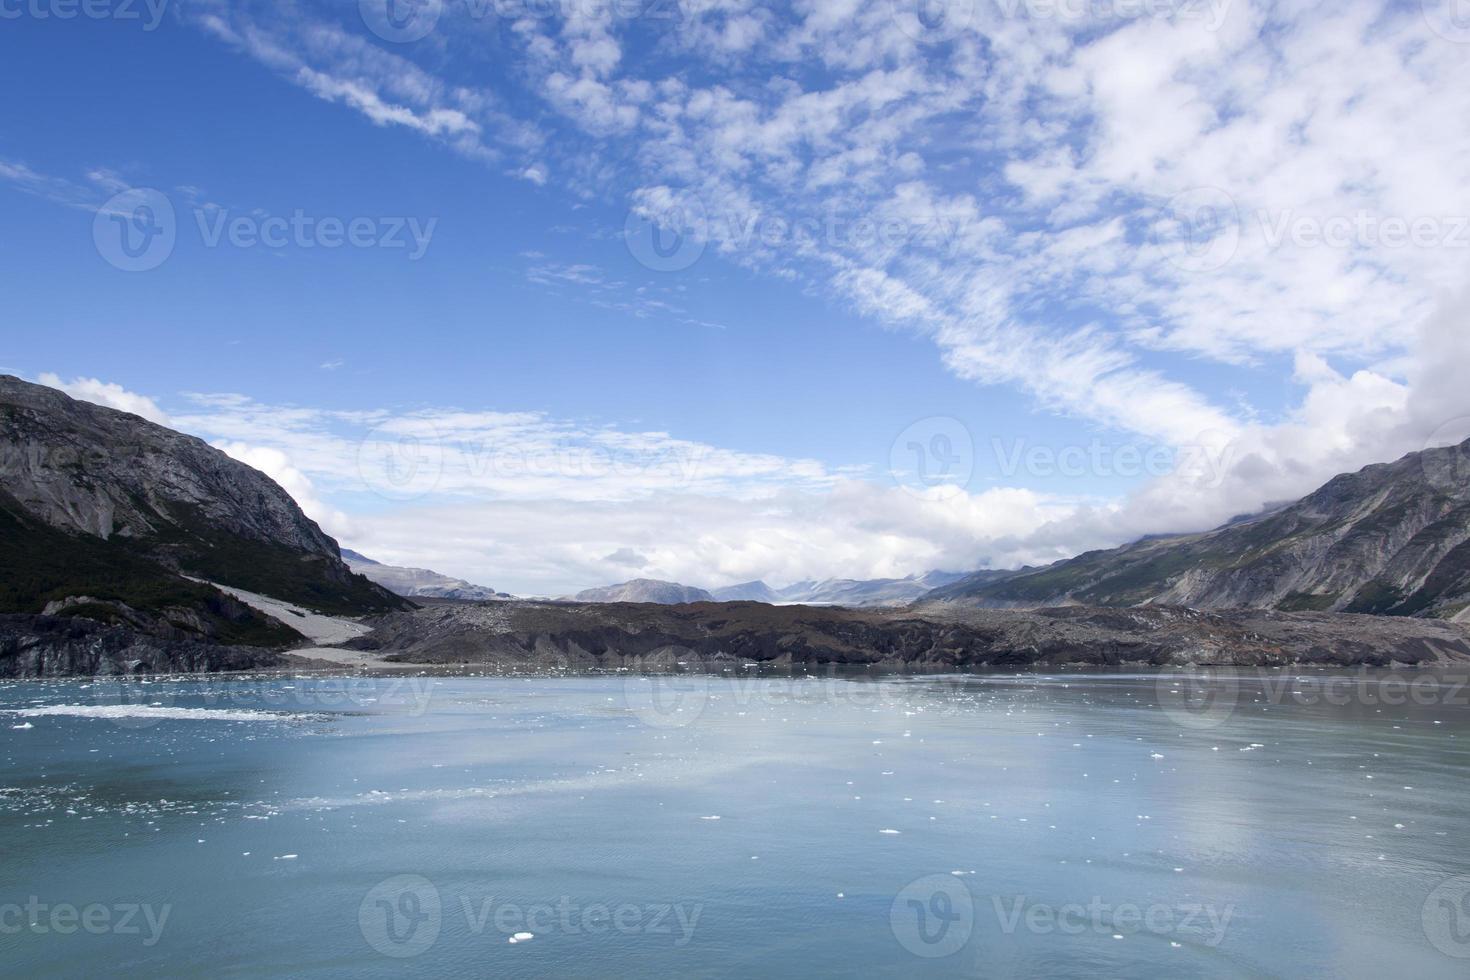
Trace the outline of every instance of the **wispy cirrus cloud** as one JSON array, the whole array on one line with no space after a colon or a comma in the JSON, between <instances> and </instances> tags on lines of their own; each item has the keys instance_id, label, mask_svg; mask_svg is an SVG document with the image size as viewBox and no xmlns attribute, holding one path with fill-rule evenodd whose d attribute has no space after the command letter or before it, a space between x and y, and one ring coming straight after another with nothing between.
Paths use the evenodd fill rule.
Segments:
<instances>
[{"instance_id":1,"label":"wispy cirrus cloud","mask_svg":"<svg viewBox=\"0 0 1470 980\"><path fill-rule=\"evenodd\" d=\"M1333 474L1419 447L1447 420L1470 414L1470 388L1444 380L1444 361L1461 363L1470 267L1470 46L1446 39L1418 4L1273 2L1143 5L951 4L969 19L935 24L885 0L769 5L723 0L682 8L675 22L619 15L615 5L568 5L565 12L447 4L434 32L415 44L390 44L332 6L303 4L268 19L242 5L198 7L194 22L308 94L528 180L544 193L614 203L694 243L692 265L649 270L654 284L721 262L796 281L865 316L927 339L950 372L1092 429L1232 449L1229 473L1211 488L1174 473L1113 502L1040 501L1005 530L952 531L953 546L927 544L928 533L893 532L913 562L1026 560L1155 531L1191 529L1312 488ZM795 463L729 457L696 489L637 474L598 485L552 473L500 483L458 452L444 488L490 508L622 504L635 525L645 502L669 495L743 503L803 493L833 502L849 473L804 474ZM300 470L325 486L351 475L341 427L383 425L425 439L442 409L325 419L246 402L192 412L220 438L246 442L265 427ZM633 315L677 318L683 311L655 286L567 257L534 257L527 279ZM628 453L568 422L479 416L459 435L491 437L543 459L535 438ZM842 496L853 514L889 507L873 526L911 525L916 507L881 488ZM632 547L661 569L681 567L653 541L597 541L588 561ZM13 165L0 179L63 199L68 189ZM1243 375L1258 389L1290 392L1261 407L1235 388ZM780 532L770 536L795 554L819 553ZM742 542L719 533L720 547L740 554ZM668 444L644 437L634 456ZM730 518L729 535L760 531ZM691 532L680 544L708 559ZM855 534L876 555L888 547Z\"/></svg>"}]
</instances>

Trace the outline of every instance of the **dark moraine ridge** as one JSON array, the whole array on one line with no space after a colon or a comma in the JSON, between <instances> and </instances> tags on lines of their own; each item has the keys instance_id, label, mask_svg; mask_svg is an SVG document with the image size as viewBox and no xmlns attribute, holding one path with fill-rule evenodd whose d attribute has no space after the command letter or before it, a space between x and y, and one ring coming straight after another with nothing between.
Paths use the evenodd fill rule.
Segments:
<instances>
[{"instance_id":1,"label":"dark moraine ridge","mask_svg":"<svg viewBox=\"0 0 1470 980\"><path fill-rule=\"evenodd\" d=\"M1318 613L1284 613L1268 610L1202 611L1176 607L1126 609L1071 607L1025 611L978 609L941 605L915 610L785 606L746 602L675 605L516 602L478 605L440 605L380 617L375 630L348 645L355 649L377 651L391 661L414 663L516 664L531 667L617 667L662 660L698 658L701 663L817 664L955 668L987 666L1148 664L1279 665L1298 663L1379 666L1470 661L1470 633L1457 624L1429 620Z\"/></svg>"}]
</instances>

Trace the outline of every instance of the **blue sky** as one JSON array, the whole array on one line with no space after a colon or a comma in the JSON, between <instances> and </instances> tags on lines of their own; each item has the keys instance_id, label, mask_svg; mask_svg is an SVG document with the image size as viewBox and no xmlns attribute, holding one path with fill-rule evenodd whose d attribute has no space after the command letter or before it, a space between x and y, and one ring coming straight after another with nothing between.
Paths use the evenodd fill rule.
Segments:
<instances>
[{"instance_id":1,"label":"blue sky","mask_svg":"<svg viewBox=\"0 0 1470 980\"><path fill-rule=\"evenodd\" d=\"M576 0L547 5L449 0L393 9L415 40L394 41L375 4L194 3L163 6L101 4L106 17L59 19L57 0L33 0L0 26L0 79L13 94L0 125L0 248L8 309L0 368L143 412L204 437L277 477L342 542L387 561L422 564L520 592L559 592L643 574L711 586L751 578L862 577L1042 561L1160 531L1193 529L1308 490L1333 473L1421 447L1470 411L1437 371L1457 357L1470 247L1470 112L1463 84L1470 46L1451 5L1204 2L1063 4L954 0L946 23L919 23L902 4L843 1L777 7L732 0L635 10ZM168 209L173 247L142 271L118 269L116 241L142 201ZM417 469L406 485L378 471L396 453ZM334 223L359 227L359 242L328 249ZM648 250L652 235L685 248L667 261ZM1393 242L1394 221L1417 228L1415 241ZM295 218L307 231L261 242Z\"/></svg>"}]
</instances>

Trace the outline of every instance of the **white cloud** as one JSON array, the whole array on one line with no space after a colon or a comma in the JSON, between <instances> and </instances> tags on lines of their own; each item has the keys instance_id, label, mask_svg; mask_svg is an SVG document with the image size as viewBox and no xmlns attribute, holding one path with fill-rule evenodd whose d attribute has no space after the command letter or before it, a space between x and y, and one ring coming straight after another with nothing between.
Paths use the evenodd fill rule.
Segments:
<instances>
[{"instance_id":1,"label":"white cloud","mask_svg":"<svg viewBox=\"0 0 1470 980\"><path fill-rule=\"evenodd\" d=\"M334 413L211 396L179 421L214 438L277 449L332 500L370 485L430 494L360 518L362 539L472 578L592 584L616 575L607 556L636 550L652 573L702 584L759 576L902 574L935 566L1034 561L1157 531L1199 529L1267 502L1300 496L1336 473L1416 449L1470 409L1465 299L1470 258L1470 51L1434 35L1417 4L1271 2L1184 6L1224 17L1093 16L1116 5L1086 5L1088 18L1039 16L1044 5L976 3L973 22L940 45L901 29L888 0L801 0L788 9L721 0L693 6L680 27L632 47L632 32L657 29L584 7L570 16L478 24L466 35L519 55L519 100L479 83L450 24L422 46L384 50L304 7L270 21L222 4L204 9L204 27L306 90L384 125L412 130L517 176L583 197L624 199L646 217L696 199L709 217L705 258L796 280L865 315L928 339L956 376L1016 391L1027 405L1072 418L1080 429L1210 446L1231 464L1219 482L1176 472L1109 502L1058 499L1015 488L929 501L811 461L734 452L661 433L634 433L536 414L447 411ZM537 257L527 278L634 316L684 316L670 295L592 266ZM92 191L0 162L0 180L64 201ZM1264 399L1285 386L1297 397L1261 408L1233 389L1243 376ZM812 236L746 234L774 222L818 228ZM1394 244L1384 235L1395 222L1429 233ZM404 487L385 477L383 465L412 468ZM897 237L855 231L866 223L900 229Z\"/></svg>"},{"instance_id":2,"label":"white cloud","mask_svg":"<svg viewBox=\"0 0 1470 980\"><path fill-rule=\"evenodd\" d=\"M41 384L61 390L74 398L131 413L161 425L171 425L170 419L152 398L128 390L119 385L94 378L78 377L66 382L58 374L47 372L41 374L37 380Z\"/></svg>"},{"instance_id":3,"label":"white cloud","mask_svg":"<svg viewBox=\"0 0 1470 980\"><path fill-rule=\"evenodd\" d=\"M329 534L338 538L354 534L354 523L342 512L324 503L318 496L310 479L292 464L287 454L278 449L254 446L239 442L219 441L213 445L233 458L263 473L285 489L306 514Z\"/></svg>"},{"instance_id":4,"label":"white cloud","mask_svg":"<svg viewBox=\"0 0 1470 980\"><path fill-rule=\"evenodd\" d=\"M846 480L825 493L784 492L758 501L675 493L620 502L525 499L408 506L361 521L351 545L369 554L411 555L416 562L524 594L563 594L637 575L712 588L758 578L780 585L810 577L897 577L934 568L964 569L991 562L999 564L1052 560L1065 554L1059 545L1027 540L1029 533L1071 511L1069 506L1026 491L1000 490L923 499L902 489Z\"/></svg>"}]
</instances>

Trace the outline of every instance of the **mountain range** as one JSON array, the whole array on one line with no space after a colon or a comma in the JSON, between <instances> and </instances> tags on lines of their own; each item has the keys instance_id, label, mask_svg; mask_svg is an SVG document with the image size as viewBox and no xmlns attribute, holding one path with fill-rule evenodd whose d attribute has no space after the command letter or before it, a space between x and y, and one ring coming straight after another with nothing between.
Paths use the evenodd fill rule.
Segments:
<instances>
[{"instance_id":1,"label":"mountain range","mask_svg":"<svg viewBox=\"0 0 1470 980\"><path fill-rule=\"evenodd\" d=\"M574 601L599 603L616 602L643 602L663 604L716 601L752 601L773 604L868 606L905 604L923 596L938 588L967 577L962 573L932 571L907 577L864 580L843 579L807 580L777 589L760 580L709 590L661 580L641 579L582 591L571 597ZM987 573L998 577L1010 573Z\"/></svg>"},{"instance_id":2,"label":"mountain range","mask_svg":"<svg viewBox=\"0 0 1470 980\"><path fill-rule=\"evenodd\" d=\"M837 578L802 581L779 589L770 587L761 580L713 590L714 597L721 601L749 600L773 603L862 606L905 604L964 577L963 573L930 571L902 578L885 578L866 580L842 579Z\"/></svg>"},{"instance_id":3,"label":"mountain range","mask_svg":"<svg viewBox=\"0 0 1470 980\"><path fill-rule=\"evenodd\" d=\"M507 594L427 569L386 564L376 561L350 549L343 548L340 555L352 570L398 595L411 598L427 598L466 601L482 601L511 598Z\"/></svg>"},{"instance_id":4,"label":"mountain range","mask_svg":"<svg viewBox=\"0 0 1470 980\"><path fill-rule=\"evenodd\" d=\"M635 579L619 584L583 590L572 597L575 601L589 603L643 603L674 604L709 601L713 600L711 593L705 590L665 581L649 579Z\"/></svg>"},{"instance_id":5,"label":"mountain range","mask_svg":"<svg viewBox=\"0 0 1470 980\"><path fill-rule=\"evenodd\" d=\"M1299 501L1201 533L1153 537L1038 568L916 575L900 579L811 581L777 589L759 580L711 591L646 578L577 594L574 602L486 602L510 597L432 571L381 564L338 547L272 479L204 442L124 412L72 399L60 391L0 375L0 676L137 670L212 670L285 665L306 642L400 651L395 656L485 656L478 646L496 639L507 656L593 657L608 663L659 644L717 654L721 642L773 661L986 663L1065 662L1288 662L1326 657L1320 644L1350 649L1351 663L1470 657L1461 623L1411 625L1412 618L1470 620L1470 444L1423 451L1337 477ZM401 592L422 598L471 600L421 609ZM651 612L652 605L689 604L696 609ZM1195 610L1234 611L1224 619Z\"/></svg>"},{"instance_id":6,"label":"mountain range","mask_svg":"<svg viewBox=\"0 0 1470 980\"><path fill-rule=\"evenodd\" d=\"M1090 552L1041 568L995 578L992 573L976 573L927 594L923 601L1015 608L1077 604L1106 606L1175 605L1209 609L1235 607L1365 613L1401 616L1463 617L1470 606L1470 440L1456 446L1428 449L1337 477L1295 503L1203 533L1152 537L1119 548Z\"/></svg>"}]
</instances>

